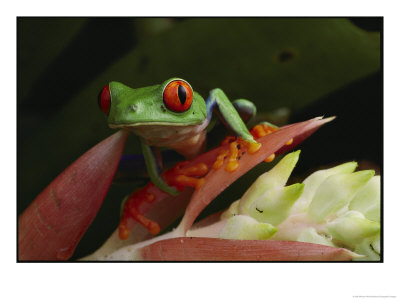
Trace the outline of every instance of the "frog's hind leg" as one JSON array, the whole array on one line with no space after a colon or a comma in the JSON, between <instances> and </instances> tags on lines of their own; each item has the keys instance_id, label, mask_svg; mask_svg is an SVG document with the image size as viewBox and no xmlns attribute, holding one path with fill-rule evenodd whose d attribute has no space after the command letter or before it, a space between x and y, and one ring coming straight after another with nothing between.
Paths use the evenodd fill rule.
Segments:
<instances>
[{"instance_id":1,"label":"frog's hind leg","mask_svg":"<svg viewBox=\"0 0 400 300\"><path fill-rule=\"evenodd\" d=\"M155 149L148 145L141 139L142 152L144 157L147 170L149 176L152 182L160 189L168 193L173 196L178 196L179 192L176 188L170 185L161 175L162 171L159 163L157 157ZM205 132L201 132L197 135L200 140L196 140L193 145L184 144L182 150L186 149L192 152L188 152L185 154L195 154L191 151L197 151L199 150L198 146L203 147L205 139ZM173 149L179 152L178 147ZM173 174L176 176L180 174Z\"/></svg>"},{"instance_id":2,"label":"frog's hind leg","mask_svg":"<svg viewBox=\"0 0 400 300\"><path fill-rule=\"evenodd\" d=\"M166 198L165 194L154 191L154 183L151 182L144 187L136 190L124 199L121 205L121 218L119 226L119 235L120 239L124 240L128 238L131 230L128 224L129 219L133 219L148 230L150 234L154 235L159 233L160 227L158 223L146 217L142 205L144 203L154 203ZM180 162L164 173L164 178L169 185L176 187L179 191L183 191L187 187L191 187L195 189L199 189L203 185L205 181L204 177L209 170L208 166L204 163L199 163L195 165L190 165L189 162Z\"/></svg>"},{"instance_id":3,"label":"frog's hind leg","mask_svg":"<svg viewBox=\"0 0 400 300\"><path fill-rule=\"evenodd\" d=\"M147 218L141 213L139 207L142 202L150 202L154 201L154 195L147 190L153 185L149 184L143 188L136 190L124 199L122 204L121 219L119 225L119 236L122 241L128 238L130 233L130 230L128 226L128 221L131 217L140 224L147 229L150 234L155 235L159 233L160 227L158 223Z\"/></svg>"},{"instance_id":4,"label":"frog's hind leg","mask_svg":"<svg viewBox=\"0 0 400 300\"><path fill-rule=\"evenodd\" d=\"M154 150L141 139L141 146L148 174L152 182L160 189L174 196L178 195L179 193L175 188L168 185L161 176L161 168L157 160L157 156Z\"/></svg>"}]
</instances>

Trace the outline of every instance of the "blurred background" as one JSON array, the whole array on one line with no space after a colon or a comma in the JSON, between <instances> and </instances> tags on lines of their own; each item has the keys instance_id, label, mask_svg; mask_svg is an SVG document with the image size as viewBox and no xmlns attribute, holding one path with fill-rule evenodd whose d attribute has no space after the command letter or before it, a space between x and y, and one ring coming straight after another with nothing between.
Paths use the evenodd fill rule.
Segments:
<instances>
[{"instance_id":1,"label":"blurred background","mask_svg":"<svg viewBox=\"0 0 400 300\"><path fill-rule=\"evenodd\" d=\"M108 127L104 115L97 106L97 94L108 81L120 81L134 88L157 84L171 77L183 77L206 99L210 90L217 87L223 89L230 99L245 98L254 102L258 110L257 121L266 120L279 125L301 121L318 116L337 116L336 120L322 128L301 145L302 153L292 180L301 180L317 168L325 167L352 160L359 162L361 169L375 169L378 173L382 173L383 151L383 78L381 66L383 18L23 18L17 18L17 213L19 215L50 182L71 163L90 148L113 133ZM118 225L120 200L143 182L124 181L113 183L98 215L78 246L72 259L79 258L97 249ZM263 163L240 179L225 191L204 211L204 215L225 207L240 196L257 176L273 166ZM210 132L209 147L217 145L227 132L221 125ZM140 153L137 137L129 135L124 154Z\"/></svg>"}]
</instances>

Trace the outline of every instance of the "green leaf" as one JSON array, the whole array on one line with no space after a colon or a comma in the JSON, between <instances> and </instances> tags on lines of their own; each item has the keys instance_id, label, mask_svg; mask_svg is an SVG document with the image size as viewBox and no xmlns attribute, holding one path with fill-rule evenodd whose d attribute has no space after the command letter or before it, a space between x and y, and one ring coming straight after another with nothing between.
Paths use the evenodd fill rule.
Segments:
<instances>
[{"instance_id":1,"label":"green leaf","mask_svg":"<svg viewBox=\"0 0 400 300\"><path fill-rule=\"evenodd\" d=\"M248 215L261 222L268 223L272 224L276 226L283 222L289 215L292 207L294 203L299 197L303 193L304 184L297 183L283 188L277 189L271 189L266 192L255 201L252 204L249 209Z\"/></svg>"},{"instance_id":2,"label":"green leaf","mask_svg":"<svg viewBox=\"0 0 400 300\"><path fill-rule=\"evenodd\" d=\"M239 214L249 214L252 209L253 204L261 197L264 198L263 194L269 191L282 189L286 183L296 164L299 158L300 150L289 154L288 154L279 161L279 163L274 166L274 168L260 176L257 179L245 193L240 200L239 205Z\"/></svg>"},{"instance_id":3,"label":"green leaf","mask_svg":"<svg viewBox=\"0 0 400 300\"><path fill-rule=\"evenodd\" d=\"M332 168L323 170L316 171L306 178L303 182L305 185L303 193L299 199L296 202L293 209L297 211L303 211L307 210L318 188L322 183L326 179L330 176L337 174L346 174L354 172L357 166L357 162L348 162Z\"/></svg>"},{"instance_id":4,"label":"green leaf","mask_svg":"<svg viewBox=\"0 0 400 300\"><path fill-rule=\"evenodd\" d=\"M238 215L239 213L239 209L238 211L239 205L240 200L237 200L232 203L228 209L221 214L221 219L224 219L229 218L235 215Z\"/></svg>"},{"instance_id":5,"label":"green leaf","mask_svg":"<svg viewBox=\"0 0 400 300\"><path fill-rule=\"evenodd\" d=\"M359 244L358 244L354 251L357 253L364 255L364 257L357 258L353 258L353 260L358 261L378 261L380 260L380 256L373 248L371 244L372 243L372 239L365 239Z\"/></svg>"},{"instance_id":6,"label":"green leaf","mask_svg":"<svg viewBox=\"0 0 400 300\"><path fill-rule=\"evenodd\" d=\"M257 222L256 220L248 216L241 215L237 215L232 217L228 219L226 224L221 231L219 236L220 238L229 239L254 240L265 240L270 238L278 230L273 225L266 223Z\"/></svg>"},{"instance_id":7,"label":"green leaf","mask_svg":"<svg viewBox=\"0 0 400 300\"><path fill-rule=\"evenodd\" d=\"M366 185L359 190L351 201L349 205L349 210L356 210L362 212L366 218L376 222L380 222L380 176L374 176Z\"/></svg>"},{"instance_id":8,"label":"green leaf","mask_svg":"<svg viewBox=\"0 0 400 300\"><path fill-rule=\"evenodd\" d=\"M380 231L380 224L376 222L369 220L364 217L362 213L355 211L349 211L332 221L327 224L327 228L329 233L331 234L333 238L353 247L359 243L366 238L374 236Z\"/></svg>"},{"instance_id":9,"label":"green leaf","mask_svg":"<svg viewBox=\"0 0 400 300\"><path fill-rule=\"evenodd\" d=\"M380 246L380 234L377 234L373 239L371 245L373 247L374 251L378 253L379 255L381 251Z\"/></svg>"},{"instance_id":10,"label":"green leaf","mask_svg":"<svg viewBox=\"0 0 400 300\"><path fill-rule=\"evenodd\" d=\"M335 247L334 243L327 237L323 235L317 233L316 229L312 227L309 227L305 229L298 235L297 241L302 242L313 243L318 244Z\"/></svg>"},{"instance_id":11,"label":"green leaf","mask_svg":"<svg viewBox=\"0 0 400 300\"><path fill-rule=\"evenodd\" d=\"M339 211L347 205L358 190L362 187L374 176L374 170L366 170L348 174L338 174L328 177L317 189L308 210L308 216L314 221L320 222Z\"/></svg>"}]
</instances>

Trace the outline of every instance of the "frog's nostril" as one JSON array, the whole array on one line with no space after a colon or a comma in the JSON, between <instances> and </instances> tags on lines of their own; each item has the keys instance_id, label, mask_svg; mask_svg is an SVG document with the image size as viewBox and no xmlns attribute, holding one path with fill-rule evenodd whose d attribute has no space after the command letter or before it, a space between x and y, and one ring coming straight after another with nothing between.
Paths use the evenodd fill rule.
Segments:
<instances>
[{"instance_id":1,"label":"frog's nostril","mask_svg":"<svg viewBox=\"0 0 400 300\"><path fill-rule=\"evenodd\" d=\"M98 104L101 110L107 115L109 114L111 103L111 97L110 92L109 85L106 85L100 92L98 96Z\"/></svg>"}]
</instances>

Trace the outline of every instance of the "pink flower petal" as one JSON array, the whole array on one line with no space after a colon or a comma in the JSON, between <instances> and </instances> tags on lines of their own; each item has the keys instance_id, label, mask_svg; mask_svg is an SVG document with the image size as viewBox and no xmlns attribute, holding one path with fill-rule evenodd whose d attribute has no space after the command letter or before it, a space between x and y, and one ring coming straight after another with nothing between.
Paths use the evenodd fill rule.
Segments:
<instances>
[{"instance_id":1,"label":"pink flower petal","mask_svg":"<svg viewBox=\"0 0 400 300\"><path fill-rule=\"evenodd\" d=\"M210 238L195 238L187 237L185 238L176 238L159 241L142 248L141 253L143 260L164 261L344 261L351 260L353 256L351 252L342 248L337 248L316 244L287 241L241 240L233 240Z\"/></svg>"},{"instance_id":2,"label":"pink flower petal","mask_svg":"<svg viewBox=\"0 0 400 300\"><path fill-rule=\"evenodd\" d=\"M77 244L97 213L106 195L115 173L122 153L127 135L127 131L119 131L96 145L80 157L49 184L36 198L32 203L21 215L18 220L18 260L66 260L71 256Z\"/></svg>"}]
</instances>

